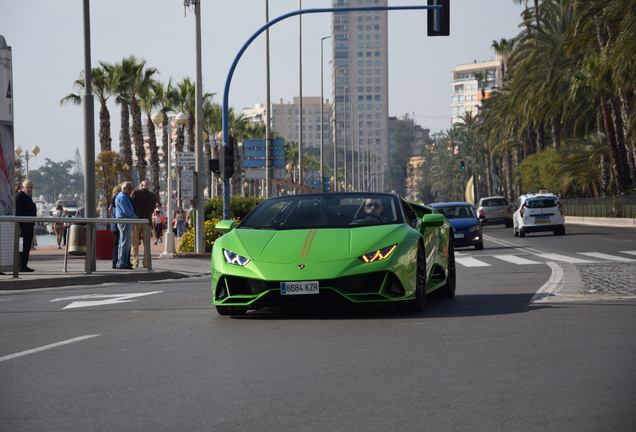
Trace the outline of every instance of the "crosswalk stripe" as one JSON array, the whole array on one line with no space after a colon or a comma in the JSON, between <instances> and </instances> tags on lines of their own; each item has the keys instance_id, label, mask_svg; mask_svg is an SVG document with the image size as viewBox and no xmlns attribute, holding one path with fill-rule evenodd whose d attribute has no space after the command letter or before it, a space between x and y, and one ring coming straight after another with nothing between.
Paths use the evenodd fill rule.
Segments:
<instances>
[{"instance_id":1,"label":"crosswalk stripe","mask_svg":"<svg viewBox=\"0 0 636 432\"><path fill-rule=\"evenodd\" d=\"M491 266L491 265L471 257L455 257L456 263L457 263L462 265L466 267L480 267Z\"/></svg>"},{"instance_id":2,"label":"crosswalk stripe","mask_svg":"<svg viewBox=\"0 0 636 432\"><path fill-rule=\"evenodd\" d=\"M633 255L636 255L636 251L618 251L621 253Z\"/></svg>"},{"instance_id":3,"label":"crosswalk stripe","mask_svg":"<svg viewBox=\"0 0 636 432\"><path fill-rule=\"evenodd\" d=\"M593 262L593 261L576 258L558 254L549 253L547 254L540 254L536 256L538 256L547 259L551 261L555 261L571 263L586 263Z\"/></svg>"},{"instance_id":4,"label":"crosswalk stripe","mask_svg":"<svg viewBox=\"0 0 636 432\"><path fill-rule=\"evenodd\" d=\"M590 252L578 253L578 254L607 260L625 262L632 262L636 261L634 259L617 256L602 253Z\"/></svg>"},{"instance_id":5,"label":"crosswalk stripe","mask_svg":"<svg viewBox=\"0 0 636 432\"><path fill-rule=\"evenodd\" d=\"M516 255L512 255L508 254L506 255L493 255L493 257L498 259L504 261L519 265L542 264L544 264L542 262L534 261L523 258Z\"/></svg>"}]
</instances>

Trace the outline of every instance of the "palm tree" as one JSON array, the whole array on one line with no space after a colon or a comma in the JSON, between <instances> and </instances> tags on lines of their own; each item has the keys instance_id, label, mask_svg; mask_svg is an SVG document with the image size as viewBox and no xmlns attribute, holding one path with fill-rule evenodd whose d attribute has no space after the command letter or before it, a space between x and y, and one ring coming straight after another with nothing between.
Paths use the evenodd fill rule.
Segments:
<instances>
[{"instance_id":1,"label":"palm tree","mask_svg":"<svg viewBox=\"0 0 636 432\"><path fill-rule=\"evenodd\" d=\"M120 146L124 164L128 166L128 170L124 170L122 174L123 180L128 181L132 181L132 170L133 164L132 147L129 118L130 120L130 88L136 72L136 64L131 57L123 59L121 63L118 63L113 66L109 64L109 66L114 68L115 72L115 78L113 86L113 90L116 97L115 101L120 107Z\"/></svg>"},{"instance_id":2,"label":"palm tree","mask_svg":"<svg viewBox=\"0 0 636 432\"><path fill-rule=\"evenodd\" d=\"M96 68L91 68L91 84L92 92L96 100L100 103L99 118L99 130L100 152L111 151L110 118L110 114L107 105L107 101L113 94L113 86L115 78L115 70L109 65L100 61L100 66ZM70 103L77 105L81 105L83 99L82 95L70 93L59 102L61 106ZM79 90L83 90L85 85L84 74L82 70L79 79L74 82L73 87Z\"/></svg>"},{"instance_id":3,"label":"palm tree","mask_svg":"<svg viewBox=\"0 0 636 432\"><path fill-rule=\"evenodd\" d=\"M155 82L152 87L152 92L154 95L154 101L158 111L163 116L162 125L162 149L164 166L165 178L166 183L172 181L171 174L171 149L169 143L168 131L169 113L174 111L174 89L172 86L172 79L171 77L166 85L160 82ZM171 199L171 197L166 197L166 200ZM173 215L167 215L171 218Z\"/></svg>"},{"instance_id":4,"label":"palm tree","mask_svg":"<svg viewBox=\"0 0 636 432\"><path fill-rule=\"evenodd\" d=\"M157 95L155 92L156 82L149 86L145 87L141 89L139 101L139 105L141 109L146 115L146 124L148 132L148 146L150 153L150 166L153 192L159 201L160 183L158 147L156 141L155 126L151 118L153 109L157 104Z\"/></svg>"},{"instance_id":5,"label":"palm tree","mask_svg":"<svg viewBox=\"0 0 636 432\"><path fill-rule=\"evenodd\" d=\"M147 165L145 148L144 144L141 111L137 100L144 92L148 92L154 82L153 75L158 72L156 68L146 68L146 60L137 60L134 56L130 56L129 61L134 65L129 88L130 106L130 111L132 118L132 131L137 159L137 167L138 183L146 178L146 169Z\"/></svg>"}]
</instances>

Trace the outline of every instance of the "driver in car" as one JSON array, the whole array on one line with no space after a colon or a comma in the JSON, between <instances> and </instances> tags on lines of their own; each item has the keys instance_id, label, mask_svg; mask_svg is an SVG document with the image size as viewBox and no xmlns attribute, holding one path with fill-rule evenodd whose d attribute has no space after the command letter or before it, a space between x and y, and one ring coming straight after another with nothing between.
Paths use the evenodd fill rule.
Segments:
<instances>
[{"instance_id":1,"label":"driver in car","mask_svg":"<svg viewBox=\"0 0 636 432\"><path fill-rule=\"evenodd\" d=\"M370 213L380 216L384 208L382 204L380 199L376 198L370 198L365 200L364 211L365 213L372 214Z\"/></svg>"}]
</instances>

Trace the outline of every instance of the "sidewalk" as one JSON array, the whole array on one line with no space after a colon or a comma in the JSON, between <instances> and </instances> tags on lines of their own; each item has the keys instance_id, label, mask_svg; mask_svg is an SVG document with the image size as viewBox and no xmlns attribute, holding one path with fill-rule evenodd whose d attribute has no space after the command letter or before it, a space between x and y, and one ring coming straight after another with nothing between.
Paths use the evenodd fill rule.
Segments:
<instances>
[{"instance_id":1,"label":"sidewalk","mask_svg":"<svg viewBox=\"0 0 636 432\"><path fill-rule=\"evenodd\" d=\"M140 267L133 270L126 270L112 269L112 260L96 260L96 271L89 274L85 274L85 256L68 256L67 273L64 273L64 248L58 250L56 246L37 246L35 250L31 250L28 266L36 271L32 273L19 273L19 279L13 279L11 270L0 276L0 291L29 289L78 285L89 285L118 282L151 281L193 277L211 274L211 267L210 254L201 255L189 254L178 254L172 259L160 259L159 257L164 251L164 245L151 243L152 271L141 268L144 250L143 245L139 247Z\"/></svg>"}]
</instances>

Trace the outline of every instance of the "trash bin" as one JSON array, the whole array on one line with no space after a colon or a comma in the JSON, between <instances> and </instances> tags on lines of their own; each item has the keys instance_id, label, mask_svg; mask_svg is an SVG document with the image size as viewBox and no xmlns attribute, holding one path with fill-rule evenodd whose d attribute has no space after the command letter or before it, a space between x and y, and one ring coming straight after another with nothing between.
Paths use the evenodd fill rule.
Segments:
<instances>
[{"instance_id":1,"label":"trash bin","mask_svg":"<svg viewBox=\"0 0 636 432\"><path fill-rule=\"evenodd\" d=\"M96 233L96 260L112 260L112 255L114 244L114 235L112 231L108 230L97 230Z\"/></svg>"},{"instance_id":2,"label":"trash bin","mask_svg":"<svg viewBox=\"0 0 636 432\"><path fill-rule=\"evenodd\" d=\"M86 255L87 248L86 245L87 244L86 237L86 226L80 225L72 225L69 227L68 240L68 253L71 255Z\"/></svg>"}]
</instances>

